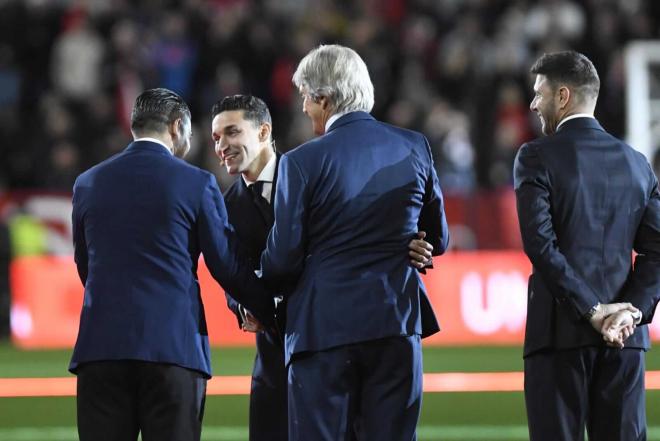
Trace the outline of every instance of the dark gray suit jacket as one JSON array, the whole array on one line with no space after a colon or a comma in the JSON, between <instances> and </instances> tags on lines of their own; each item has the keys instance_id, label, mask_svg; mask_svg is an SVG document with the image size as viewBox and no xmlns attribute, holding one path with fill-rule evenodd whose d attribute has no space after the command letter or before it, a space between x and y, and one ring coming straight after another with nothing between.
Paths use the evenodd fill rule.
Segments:
<instances>
[{"instance_id":1,"label":"dark gray suit jacket","mask_svg":"<svg viewBox=\"0 0 660 441\"><path fill-rule=\"evenodd\" d=\"M555 134L525 144L519 149L514 168L514 180L520 226L525 251L534 266L529 285L527 321L524 352L525 356L545 348L570 348L604 344L602 338L583 317L595 303L630 302L642 311L644 323L651 322L660 294L660 197L657 180L644 156L607 133L594 118L576 118L563 123ZM626 341L626 346L647 349L649 345L648 329L644 326L637 329L632 337ZM633 266L633 250L637 253Z\"/></svg>"}]
</instances>

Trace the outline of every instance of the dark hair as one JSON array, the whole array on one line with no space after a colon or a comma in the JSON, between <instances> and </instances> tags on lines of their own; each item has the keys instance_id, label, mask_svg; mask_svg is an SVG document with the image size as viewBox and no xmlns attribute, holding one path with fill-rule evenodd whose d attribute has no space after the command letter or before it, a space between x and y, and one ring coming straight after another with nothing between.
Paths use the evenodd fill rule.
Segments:
<instances>
[{"instance_id":1,"label":"dark hair","mask_svg":"<svg viewBox=\"0 0 660 441\"><path fill-rule=\"evenodd\" d=\"M162 132L167 129L167 125L179 118L190 119L191 114L187 104L179 95L165 88L147 89L139 95L136 100L131 115L131 130L138 133L143 132Z\"/></svg>"},{"instance_id":2,"label":"dark hair","mask_svg":"<svg viewBox=\"0 0 660 441\"><path fill-rule=\"evenodd\" d=\"M590 97L595 100L598 97L600 82L598 74L592 62L583 54L573 51L565 51L545 54L536 61L530 70L532 74L544 75L549 81L554 88L562 84L570 85L581 97Z\"/></svg>"},{"instance_id":3,"label":"dark hair","mask_svg":"<svg viewBox=\"0 0 660 441\"><path fill-rule=\"evenodd\" d=\"M213 105L211 113L213 118L222 112L240 110L244 111L244 119L251 121L256 126L267 123L272 125L272 119L268 108L264 101L257 97L250 95L234 95L225 97Z\"/></svg>"}]
</instances>

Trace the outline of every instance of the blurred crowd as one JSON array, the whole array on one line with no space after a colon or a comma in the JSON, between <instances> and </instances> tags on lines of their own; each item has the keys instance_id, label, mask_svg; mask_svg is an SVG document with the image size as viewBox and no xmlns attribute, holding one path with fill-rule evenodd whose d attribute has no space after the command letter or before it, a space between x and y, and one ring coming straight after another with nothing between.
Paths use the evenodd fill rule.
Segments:
<instances>
[{"instance_id":1,"label":"blurred crowd","mask_svg":"<svg viewBox=\"0 0 660 441\"><path fill-rule=\"evenodd\" d=\"M69 191L77 174L125 147L130 140L129 114L134 99L143 88L167 87L181 94L191 106L194 128L193 149L188 160L217 174L223 186L228 182L214 156L210 136L210 108L217 99L234 93L251 93L265 99L274 118L274 137L281 152L289 150L312 136L310 124L301 112L302 102L290 79L300 58L317 44L334 42L352 47L365 59L375 86L376 104L372 114L382 120L424 132L430 140L444 192L451 194L471 194L477 189L510 186L512 161L519 144L538 135L538 121L527 109L531 96L530 64L543 52L571 48L585 53L593 60L601 76L602 85L597 117L611 134L624 136L624 87L622 52L628 40L657 38L660 31L660 2L651 0L188 0L176 1L154 0L0 0L0 188Z\"/></svg>"}]
</instances>

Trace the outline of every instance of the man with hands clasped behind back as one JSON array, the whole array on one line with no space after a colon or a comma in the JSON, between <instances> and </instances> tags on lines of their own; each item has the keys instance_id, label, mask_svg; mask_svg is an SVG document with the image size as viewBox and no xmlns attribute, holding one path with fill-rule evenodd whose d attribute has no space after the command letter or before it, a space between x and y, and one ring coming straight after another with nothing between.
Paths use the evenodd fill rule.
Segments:
<instances>
[{"instance_id":1,"label":"man with hands clasped behind back","mask_svg":"<svg viewBox=\"0 0 660 441\"><path fill-rule=\"evenodd\" d=\"M660 295L660 195L656 178L643 155L607 133L593 117L600 85L598 75L592 63L584 55L574 52L560 52L543 55L530 70L536 77L530 109L538 114L545 136L523 145L517 155L514 168L514 181L520 227L525 251L534 266L530 279L524 351L525 393L530 440L567 441L584 440L585 425L590 439L600 441L646 440L644 397L644 351L650 347L646 324L651 321ZM632 251L637 253L633 266Z\"/></svg>"}]
</instances>

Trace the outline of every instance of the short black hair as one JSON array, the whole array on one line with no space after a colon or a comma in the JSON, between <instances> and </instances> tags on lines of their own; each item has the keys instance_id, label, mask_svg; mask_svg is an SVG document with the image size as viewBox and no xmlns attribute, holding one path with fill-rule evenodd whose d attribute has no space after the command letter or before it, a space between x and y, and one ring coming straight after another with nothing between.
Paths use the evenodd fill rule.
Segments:
<instances>
[{"instance_id":1,"label":"short black hair","mask_svg":"<svg viewBox=\"0 0 660 441\"><path fill-rule=\"evenodd\" d=\"M272 124L271 116L268 108L264 101L259 98L252 95L239 95L227 96L214 104L211 112L213 118L222 112L240 110L244 111L244 119L251 121L255 126L259 126L264 123Z\"/></svg>"},{"instance_id":2,"label":"short black hair","mask_svg":"<svg viewBox=\"0 0 660 441\"><path fill-rule=\"evenodd\" d=\"M164 132L169 124L179 118L190 120L191 115L188 106L184 100L174 92L164 88L156 88L146 90L139 95L136 100L131 115L131 130L136 133L147 132Z\"/></svg>"},{"instance_id":3,"label":"short black hair","mask_svg":"<svg viewBox=\"0 0 660 441\"><path fill-rule=\"evenodd\" d=\"M530 70L531 74L544 75L555 89L559 84L566 84L570 86L584 97L590 97L594 99L598 97L600 82L598 74L592 62L584 55L578 52L572 51L561 51L563 52L547 53L540 57L534 64Z\"/></svg>"}]
</instances>

